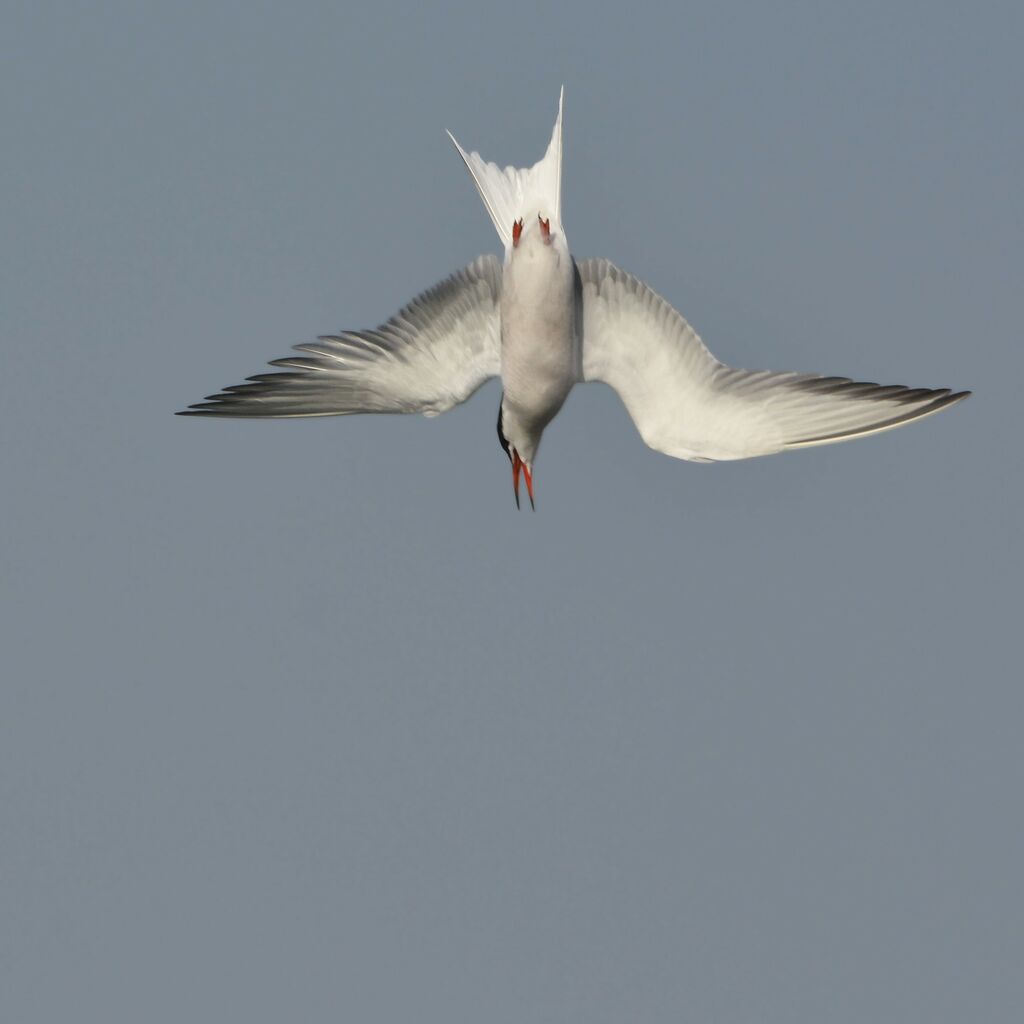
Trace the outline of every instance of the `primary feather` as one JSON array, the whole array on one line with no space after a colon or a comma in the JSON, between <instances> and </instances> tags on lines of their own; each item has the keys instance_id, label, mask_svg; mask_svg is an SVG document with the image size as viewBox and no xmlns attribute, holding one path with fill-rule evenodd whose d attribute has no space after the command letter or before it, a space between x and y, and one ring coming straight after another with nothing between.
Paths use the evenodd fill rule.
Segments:
<instances>
[{"instance_id":1,"label":"primary feather","mask_svg":"<svg viewBox=\"0 0 1024 1024\"><path fill-rule=\"evenodd\" d=\"M282 372L258 374L178 414L187 415L262 418L323 416L373 412L438 414L465 400L488 379L500 374L499 316L502 270L499 260L488 253L414 299L392 318L374 330L347 331L295 346L300 355L274 360L271 365L282 367Z\"/></svg>"},{"instance_id":2,"label":"primary feather","mask_svg":"<svg viewBox=\"0 0 1024 1024\"><path fill-rule=\"evenodd\" d=\"M933 413L967 397L969 392L951 393L950 389L914 389L807 374L736 369L717 361L682 315L639 279L601 258L578 263L583 303L583 379L607 382L620 396L647 445L675 457L699 461L733 460L851 439L889 429Z\"/></svg>"}]
</instances>

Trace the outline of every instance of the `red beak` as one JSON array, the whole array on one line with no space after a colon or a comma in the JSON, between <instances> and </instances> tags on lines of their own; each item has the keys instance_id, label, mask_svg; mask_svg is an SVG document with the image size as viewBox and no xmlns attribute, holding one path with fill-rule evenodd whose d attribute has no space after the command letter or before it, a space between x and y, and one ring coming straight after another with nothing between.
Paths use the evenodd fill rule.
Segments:
<instances>
[{"instance_id":1,"label":"red beak","mask_svg":"<svg viewBox=\"0 0 1024 1024\"><path fill-rule=\"evenodd\" d=\"M525 479L528 495L530 500L531 508L535 510L535 505L532 481L532 473L530 468L520 457L518 452L513 448L513 459L512 463L513 481L516 505L520 508L519 488L520 472Z\"/></svg>"}]
</instances>

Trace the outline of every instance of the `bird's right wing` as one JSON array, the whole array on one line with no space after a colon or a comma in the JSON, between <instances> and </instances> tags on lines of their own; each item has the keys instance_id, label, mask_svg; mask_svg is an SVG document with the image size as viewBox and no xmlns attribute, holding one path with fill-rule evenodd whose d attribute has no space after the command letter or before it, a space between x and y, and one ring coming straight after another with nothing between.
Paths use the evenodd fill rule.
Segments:
<instances>
[{"instance_id":1,"label":"bird's right wing","mask_svg":"<svg viewBox=\"0 0 1024 1024\"><path fill-rule=\"evenodd\" d=\"M498 258L489 253L417 297L392 318L374 330L347 331L294 347L302 354L272 361L284 372L260 374L190 407L179 415L257 418L326 416L373 412L438 414L465 400L488 379L500 373L500 302L502 267Z\"/></svg>"},{"instance_id":2,"label":"bird's right wing","mask_svg":"<svg viewBox=\"0 0 1024 1024\"><path fill-rule=\"evenodd\" d=\"M579 262L583 315L582 346L583 379L607 382L620 395L646 444L673 457L699 461L735 460L792 449L847 440L887 430L938 411L968 396L970 392L951 393L949 389L921 389L854 382L848 378L734 369L716 360L682 316L643 282L604 259Z\"/></svg>"}]
</instances>

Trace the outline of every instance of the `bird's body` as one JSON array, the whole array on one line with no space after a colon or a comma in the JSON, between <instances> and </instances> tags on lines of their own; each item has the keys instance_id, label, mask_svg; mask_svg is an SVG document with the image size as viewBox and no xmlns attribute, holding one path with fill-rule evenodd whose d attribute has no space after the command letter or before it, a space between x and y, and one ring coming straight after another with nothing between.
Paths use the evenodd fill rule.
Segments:
<instances>
[{"instance_id":1,"label":"bird's body","mask_svg":"<svg viewBox=\"0 0 1024 1024\"><path fill-rule=\"evenodd\" d=\"M575 268L563 235L559 231L549 245L542 240L538 221L536 231L525 227L519 245L508 254L503 270L503 286L500 306L501 332L502 423L506 438L517 437L520 456L527 464L532 464L542 432L561 407L578 377L578 333L575 312Z\"/></svg>"},{"instance_id":2,"label":"bird's body","mask_svg":"<svg viewBox=\"0 0 1024 1024\"><path fill-rule=\"evenodd\" d=\"M705 462L740 459L874 434L934 413L968 396L969 392L876 385L838 377L733 369L715 359L679 312L642 282L606 260L574 261L561 223L562 103L545 157L530 169L500 168L456 144L505 247L504 262L485 255L426 292L373 331L347 331L295 347L301 354L274 361L283 372L257 375L186 410L185 415L272 418L390 412L438 414L467 399L487 379L500 375L504 389L498 418L499 439L512 464L517 505L521 473L533 502L532 468L541 437L576 382L603 381L619 393L646 444L676 458Z\"/></svg>"}]
</instances>

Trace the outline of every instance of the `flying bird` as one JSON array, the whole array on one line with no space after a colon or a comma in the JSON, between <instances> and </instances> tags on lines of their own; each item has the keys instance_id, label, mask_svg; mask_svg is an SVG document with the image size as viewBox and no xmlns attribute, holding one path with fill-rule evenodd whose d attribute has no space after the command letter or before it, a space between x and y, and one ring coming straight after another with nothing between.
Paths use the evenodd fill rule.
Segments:
<instances>
[{"instance_id":1,"label":"flying bird","mask_svg":"<svg viewBox=\"0 0 1024 1024\"><path fill-rule=\"evenodd\" d=\"M542 159L530 168L499 167L464 148L448 133L466 166L504 246L504 259L485 254L422 294L374 330L345 330L295 347L297 353L272 362L279 372L258 374L183 411L180 415L255 418L331 416L359 413L420 413L433 417L465 401L487 380L499 376L504 386L496 423L500 444L511 463L514 495L518 507L521 479L534 505L533 469L542 435L576 383L601 380L618 392L646 445L669 456L699 462L735 460L864 437L931 415L967 397L970 392L857 382L845 377L731 368L715 358L680 313L642 281L605 259L574 260L562 224L562 91L551 141Z\"/></svg>"}]
</instances>

